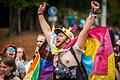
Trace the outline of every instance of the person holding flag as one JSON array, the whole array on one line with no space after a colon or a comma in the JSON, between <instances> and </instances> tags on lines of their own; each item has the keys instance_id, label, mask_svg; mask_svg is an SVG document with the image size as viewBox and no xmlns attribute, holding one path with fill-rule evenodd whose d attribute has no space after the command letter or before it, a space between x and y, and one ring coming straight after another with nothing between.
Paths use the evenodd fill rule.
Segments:
<instances>
[{"instance_id":1,"label":"person holding flag","mask_svg":"<svg viewBox=\"0 0 120 80\"><path fill-rule=\"evenodd\" d=\"M94 20L96 16L95 14L98 10L100 6L97 2L93 1L92 0L92 4L91 9L92 7L90 14L87 19L82 30L76 39L75 37L74 39L73 33L70 31L72 30L71 28L67 29L63 28L64 29L55 29L54 32L56 34L53 34L50 27L46 21L43 15L43 13L45 10L46 6L46 2L43 2L43 4L41 4L38 10L38 14L39 22L40 24L47 41L51 49L52 54L54 54L53 64L54 68L53 78L56 79L70 79L68 80L72 79L77 80L75 79L83 80L87 80L88 78L88 76L85 68L81 63L80 65L82 53L84 53L86 42L88 35L88 31L91 27ZM54 39L52 39L54 35L55 36L57 37ZM72 45L68 44L71 43Z\"/></svg>"},{"instance_id":2,"label":"person holding flag","mask_svg":"<svg viewBox=\"0 0 120 80\"><path fill-rule=\"evenodd\" d=\"M44 68L45 69L50 66L52 65L52 60L53 56L48 49L47 44L47 42L44 35L43 34L39 34L37 38L37 42L36 45L37 43L35 50L34 59L33 59L26 65L27 73L24 79L25 80L44 80L41 76L41 72L44 72Z\"/></svg>"},{"instance_id":3,"label":"person holding flag","mask_svg":"<svg viewBox=\"0 0 120 80\"><path fill-rule=\"evenodd\" d=\"M77 37L74 37L73 33L71 32L72 30L71 26L69 29L61 28L63 29L57 28L53 30L52 31L50 27L48 24L43 15L43 13L45 10L46 6L46 2L43 2L43 4L41 4L38 10L38 14L39 22L40 24L47 41L51 51L54 56L53 61L53 66L47 68L45 73L41 73L44 75L40 75L45 78L42 80L62 80L60 79L67 80L90 80L114 80L115 75L114 74L114 60L113 49L112 47L108 29L107 27L98 27L90 29L93 23L95 18L96 18L96 14L99 10L100 5L96 1L92 1L91 4L91 10L89 15L86 21L82 30ZM47 72L47 74L49 73L51 75L46 75Z\"/></svg>"}]
</instances>

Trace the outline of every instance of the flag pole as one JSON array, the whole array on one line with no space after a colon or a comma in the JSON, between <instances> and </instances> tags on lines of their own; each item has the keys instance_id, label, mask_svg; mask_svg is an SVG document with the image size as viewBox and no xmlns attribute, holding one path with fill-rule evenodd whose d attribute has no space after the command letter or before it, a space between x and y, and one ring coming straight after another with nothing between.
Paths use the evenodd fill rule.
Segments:
<instances>
[{"instance_id":1,"label":"flag pole","mask_svg":"<svg viewBox=\"0 0 120 80\"><path fill-rule=\"evenodd\" d=\"M102 17L101 22L101 26L106 26L107 20L107 0L102 0Z\"/></svg>"}]
</instances>

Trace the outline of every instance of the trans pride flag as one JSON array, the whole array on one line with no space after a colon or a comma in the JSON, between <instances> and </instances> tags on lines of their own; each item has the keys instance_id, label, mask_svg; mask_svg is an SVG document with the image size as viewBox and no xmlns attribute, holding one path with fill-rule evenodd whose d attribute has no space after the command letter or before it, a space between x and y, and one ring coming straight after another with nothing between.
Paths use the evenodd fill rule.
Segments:
<instances>
[{"instance_id":1,"label":"trans pride flag","mask_svg":"<svg viewBox=\"0 0 120 80\"><path fill-rule=\"evenodd\" d=\"M85 66L89 76L89 80L115 80L115 71L114 73L115 69L114 59L113 48L111 42L111 41L108 28L106 27L95 27L97 28L90 29L89 32L88 38L87 40L85 54L83 54L82 59L82 61L84 65Z\"/></svg>"}]
</instances>

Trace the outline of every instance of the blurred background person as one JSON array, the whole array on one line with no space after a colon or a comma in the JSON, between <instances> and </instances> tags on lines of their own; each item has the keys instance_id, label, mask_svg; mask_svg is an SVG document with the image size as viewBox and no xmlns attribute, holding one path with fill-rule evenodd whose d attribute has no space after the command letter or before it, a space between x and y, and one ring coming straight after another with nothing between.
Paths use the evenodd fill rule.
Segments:
<instances>
[{"instance_id":1,"label":"blurred background person","mask_svg":"<svg viewBox=\"0 0 120 80\"><path fill-rule=\"evenodd\" d=\"M51 59L52 57L52 55L46 52L50 51L49 50L49 48L47 48L47 41L45 40L45 36L43 34L39 34L37 38L36 46L35 51L35 53L32 60L30 60L25 66L26 70L26 74L27 73L33 61L37 54L40 54L41 60L40 58L41 62L41 70L42 70L50 64L52 63L50 62L45 59ZM46 60L48 62L46 63ZM47 64L43 64L45 63Z\"/></svg>"},{"instance_id":2,"label":"blurred background person","mask_svg":"<svg viewBox=\"0 0 120 80\"><path fill-rule=\"evenodd\" d=\"M75 34L77 26L76 25L77 13L74 9L69 9L68 11L68 15L67 16L69 25L68 28L69 26L73 27L73 30L72 30Z\"/></svg>"},{"instance_id":3,"label":"blurred background person","mask_svg":"<svg viewBox=\"0 0 120 80\"><path fill-rule=\"evenodd\" d=\"M16 74L19 78L23 79L26 74L25 65L27 63L26 59L25 52L24 48L20 47L18 47L17 50L16 59L15 57L16 68L17 68L15 72L15 76Z\"/></svg>"},{"instance_id":4,"label":"blurred background person","mask_svg":"<svg viewBox=\"0 0 120 80\"><path fill-rule=\"evenodd\" d=\"M37 42L35 52L35 56L38 52L39 54L39 50L41 46L42 46L45 41L45 36L43 34L39 34L37 38Z\"/></svg>"},{"instance_id":5,"label":"blurred background person","mask_svg":"<svg viewBox=\"0 0 120 80\"><path fill-rule=\"evenodd\" d=\"M0 63L0 70L3 76L3 80L20 80L18 77L13 74L13 73L16 69L16 67L14 59L11 57L7 56L3 58L2 59Z\"/></svg>"},{"instance_id":6,"label":"blurred background person","mask_svg":"<svg viewBox=\"0 0 120 80\"><path fill-rule=\"evenodd\" d=\"M115 77L116 79L114 80L120 80L120 39L118 39L117 41L116 39L114 50L115 54L114 52L115 60Z\"/></svg>"}]
</instances>

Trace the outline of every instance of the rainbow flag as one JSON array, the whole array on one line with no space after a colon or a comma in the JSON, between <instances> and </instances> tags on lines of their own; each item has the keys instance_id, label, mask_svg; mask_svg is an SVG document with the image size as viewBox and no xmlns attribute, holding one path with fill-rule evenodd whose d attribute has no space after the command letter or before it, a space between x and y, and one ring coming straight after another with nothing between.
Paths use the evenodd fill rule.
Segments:
<instances>
[{"instance_id":1,"label":"rainbow flag","mask_svg":"<svg viewBox=\"0 0 120 80\"><path fill-rule=\"evenodd\" d=\"M38 80L39 76L40 66L40 55L38 54L35 58L28 71L28 72L23 80Z\"/></svg>"},{"instance_id":2,"label":"rainbow flag","mask_svg":"<svg viewBox=\"0 0 120 80\"><path fill-rule=\"evenodd\" d=\"M114 58L113 49L110 37L108 28L106 27L95 27L97 28L90 29L89 32L88 38L87 40L85 53L82 58L82 61L84 65L85 66L88 73L89 79L90 80L115 80L115 67Z\"/></svg>"}]
</instances>

